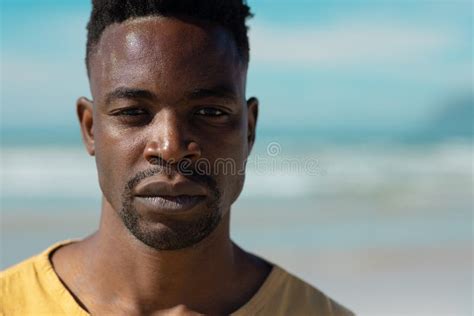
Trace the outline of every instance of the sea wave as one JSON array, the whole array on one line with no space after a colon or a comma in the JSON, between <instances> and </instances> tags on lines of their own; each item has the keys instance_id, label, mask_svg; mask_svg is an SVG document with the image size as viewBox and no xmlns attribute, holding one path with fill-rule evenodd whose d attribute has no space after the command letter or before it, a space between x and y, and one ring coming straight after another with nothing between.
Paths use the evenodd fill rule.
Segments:
<instances>
[{"instance_id":1,"label":"sea wave","mask_svg":"<svg viewBox=\"0 0 474 316\"><path fill-rule=\"evenodd\" d=\"M445 143L440 145L423 147L407 146L389 148L378 146L352 147L348 146L330 147L292 156L288 152L277 156L269 156L264 152L254 153L247 166L246 183L242 195L243 199L314 197L367 198L377 198L382 195L388 198L428 198L439 199L440 196L467 200L472 192L472 167L473 147L469 144ZM90 157L80 148L67 148L55 147L49 148L7 147L2 150L2 201L11 207L32 204L38 201L77 199L86 199L97 200L100 196L94 159ZM313 161L311 173L305 170L304 165L309 160ZM264 165L258 166L255 162L258 157L264 161ZM290 159L296 168L287 168Z\"/></svg>"}]
</instances>

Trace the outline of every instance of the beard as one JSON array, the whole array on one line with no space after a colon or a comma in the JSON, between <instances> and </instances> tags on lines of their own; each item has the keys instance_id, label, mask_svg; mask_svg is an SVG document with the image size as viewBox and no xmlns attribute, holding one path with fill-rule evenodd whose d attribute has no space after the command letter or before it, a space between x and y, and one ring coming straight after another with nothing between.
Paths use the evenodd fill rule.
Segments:
<instances>
[{"instance_id":1,"label":"beard","mask_svg":"<svg viewBox=\"0 0 474 316\"><path fill-rule=\"evenodd\" d=\"M148 177L158 174L163 173L163 168L153 168L139 173L129 180L123 191L122 198L122 207L118 213L125 226L133 236L148 246L158 250L176 250L186 248L195 245L207 237L216 229L222 218L222 214L220 205L221 195L217 187L216 181L210 175L203 175L194 173L186 176L189 179L207 186L210 193L209 198L206 204L206 211L202 212L190 219L174 219L166 218L160 219L158 224L145 219L137 210L133 204L133 189L139 182Z\"/></svg>"}]
</instances>

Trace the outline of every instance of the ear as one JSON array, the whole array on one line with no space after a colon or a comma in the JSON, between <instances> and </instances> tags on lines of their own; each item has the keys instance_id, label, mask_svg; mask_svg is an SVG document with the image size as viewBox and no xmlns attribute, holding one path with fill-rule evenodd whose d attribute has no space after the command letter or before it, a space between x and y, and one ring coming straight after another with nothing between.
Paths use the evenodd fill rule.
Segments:
<instances>
[{"instance_id":1,"label":"ear","mask_svg":"<svg viewBox=\"0 0 474 316\"><path fill-rule=\"evenodd\" d=\"M80 125L83 142L88 152L91 156L95 155L94 135L93 126L93 102L84 97L78 99L76 104L77 108L77 113Z\"/></svg>"},{"instance_id":2,"label":"ear","mask_svg":"<svg viewBox=\"0 0 474 316\"><path fill-rule=\"evenodd\" d=\"M249 155L251 151L255 142L256 134L256 128L258 116L258 112L259 102L257 98L253 97L251 97L247 102L248 127L248 153Z\"/></svg>"}]
</instances>

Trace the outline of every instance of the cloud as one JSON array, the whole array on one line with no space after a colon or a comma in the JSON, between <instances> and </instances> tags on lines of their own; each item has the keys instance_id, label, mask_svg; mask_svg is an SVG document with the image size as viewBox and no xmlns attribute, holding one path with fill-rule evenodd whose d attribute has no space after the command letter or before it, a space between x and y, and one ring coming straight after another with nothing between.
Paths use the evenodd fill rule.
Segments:
<instances>
[{"instance_id":1,"label":"cloud","mask_svg":"<svg viewBox=\"0 0 474 316\"><path fill-rule=\"evenodd\" d=\"M291 65L320 66L336 67L341 66L353 66L382 63L384 64L417 63L428 57L434 56L456 46L462 41L458 35L443 29L394 23L369 23L362 21L347 21L326 25L307 27L284 27L279 25L263 24L255 24L250 31L252 55L253 61L260 63L282 63Z\"/></svg>"}]
</instances>

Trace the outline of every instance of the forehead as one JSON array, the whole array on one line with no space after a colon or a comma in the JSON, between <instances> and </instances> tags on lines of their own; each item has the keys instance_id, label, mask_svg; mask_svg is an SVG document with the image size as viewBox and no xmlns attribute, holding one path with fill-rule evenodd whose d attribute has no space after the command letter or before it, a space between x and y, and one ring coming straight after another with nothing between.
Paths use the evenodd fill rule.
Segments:
<instances>
[{"instance_id":1,"label":"forehead","mask_svg":"<svg viewBox=\"0 0 474 316\"><path fill-rule=\"evenodd\" d=\"M154 90L169 90L170 85L174 88L178 85L183 88L191 88L196 85L215 84L239 84L243 87L245 79L245 67L240 57L234 40L231 34L223 27L173 18L163 17L147 17L127 21L123 23L110 25L104 32L95 50L90 59L91 76L90 76L92 92L95 97L118 86L132 86Z\"/></svg>"}]
</instances>

